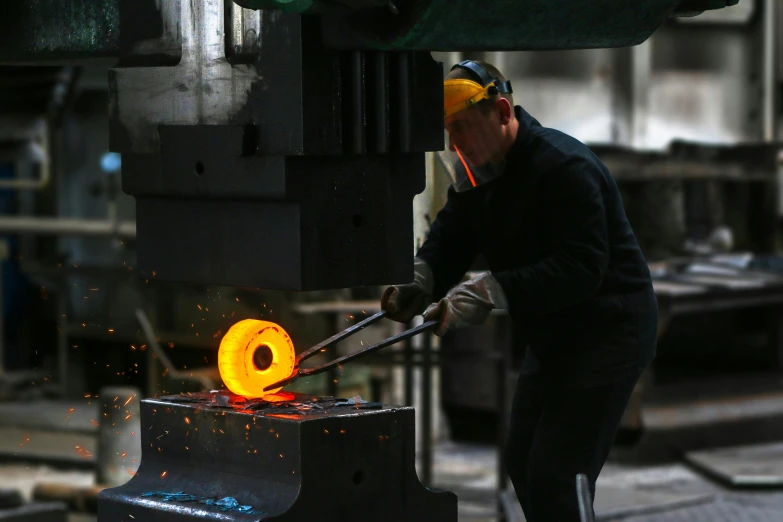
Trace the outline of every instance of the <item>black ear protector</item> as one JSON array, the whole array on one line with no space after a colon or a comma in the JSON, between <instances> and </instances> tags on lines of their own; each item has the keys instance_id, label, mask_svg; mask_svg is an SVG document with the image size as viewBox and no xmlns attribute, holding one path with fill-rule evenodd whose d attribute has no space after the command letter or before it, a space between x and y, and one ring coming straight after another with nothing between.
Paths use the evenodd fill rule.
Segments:
<instances>
[{"instance_id":1,"label":"black ear protector","mask_svg":"<svg viewBox=\"0 0 783 522\"><path fill-rule=\"evenodd\" d=\"M481 81L482 86L485 87L491 85L490 89L488 91L490 95L505 94L512 94L513 92L510 81L500 82L498 78L492 77L484 67L478 63L472 60L465 60L453 66L451 70L453 70L458 67L464 68L474 73Z\"/></svg>"}]
</instances>

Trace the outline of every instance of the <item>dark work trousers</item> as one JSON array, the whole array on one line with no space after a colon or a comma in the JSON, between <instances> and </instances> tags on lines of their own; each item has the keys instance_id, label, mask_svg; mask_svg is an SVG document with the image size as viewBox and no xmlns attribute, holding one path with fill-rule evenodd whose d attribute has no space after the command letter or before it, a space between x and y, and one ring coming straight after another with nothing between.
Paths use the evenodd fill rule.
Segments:
<instances>
[{"instance_id":1,"label":"dark work trousers","mask_svg":"<svg viewBox=\"0 0 783 522\"><path fill-rule=\"evenodd\" d=\"M546 382L540 373L530 375L520 375L513 400L505 456L508 473L528 522L579 522L576 489L576 476L583 472L589 479L592 499L595 494L595 482L607 458L624 412L639 374L633 375L613 384L588 387L564 388Z\"/></svg>"}]
</instances>

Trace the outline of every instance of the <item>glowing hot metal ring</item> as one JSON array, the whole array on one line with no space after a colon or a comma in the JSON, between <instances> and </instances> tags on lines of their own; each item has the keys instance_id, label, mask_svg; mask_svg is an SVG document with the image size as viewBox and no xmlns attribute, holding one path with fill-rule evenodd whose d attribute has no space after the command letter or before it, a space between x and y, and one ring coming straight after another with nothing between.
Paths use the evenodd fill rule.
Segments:
<instances>
[{"instance_id":1,"label":"glowing hot metal ring","mask_svg":"<svg viewBox=\"0 0 783 522\"><path fill-rule=\"evenodd\" d=\"M218 356L218 364L221 377L226 386L235 394L247 397L263 397L264 395L276 393L280 388L264 392L264 387L292 375L295 361L295 351L292 341L284 329L275 323L251 319L246 319L233 325L221 340Z\"/></svg>"}]
</instances>

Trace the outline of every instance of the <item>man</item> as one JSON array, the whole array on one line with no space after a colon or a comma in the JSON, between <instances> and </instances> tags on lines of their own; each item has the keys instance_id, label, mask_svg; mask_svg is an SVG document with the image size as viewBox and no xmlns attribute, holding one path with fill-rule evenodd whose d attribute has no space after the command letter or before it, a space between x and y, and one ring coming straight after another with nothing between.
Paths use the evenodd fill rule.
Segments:
<instances>
[{"instance_id":1,"label":"man","mask_svg":"<svg viewBox=\"0 0 783 522\"><path fill-rule=\"evenodd\" d=\"M527 349L514 396L505 456L508 472L528 522L579 522L575 476L586 473L594 497L596 479L606 460L629 397L641 373L656 354L657 307L648 267L627 219L617 186L606 168L584 144L560 132L545 127L514 103L510 84L497 69L487 63L467 61L455 66L444 81L445 125L450 140L442 160L453 181L445 207L437 215L427 239L415 257L414 283L389 287L382 296L382 307L392 319L406 322L423 312L426 320L439 319L437 335L484 322L492 309L507 309L515 328L515 342ZM491 271L460 284L477 255L482 255Z\"/></svg>"}]
</instances>

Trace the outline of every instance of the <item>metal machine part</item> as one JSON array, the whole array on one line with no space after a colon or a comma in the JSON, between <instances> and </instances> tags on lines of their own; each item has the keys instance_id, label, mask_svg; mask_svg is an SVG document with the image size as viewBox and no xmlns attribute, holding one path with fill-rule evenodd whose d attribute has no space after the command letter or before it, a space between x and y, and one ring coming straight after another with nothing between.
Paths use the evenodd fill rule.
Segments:
<instances>
[{"instance_id":1,"label":"metal machine part","mask_svg":"<svg viewBox=\"0 0 783 522\"><path fill-rule=\"evenodd\" d=\"M478 8L472 0L390 0L386 2L371 0L338 1L330 0L240 0L243 6L256 9L276 9L307 14L324 14L324 35L326 44L335 48L352 49L467 51L491 50L539 50L629 46L643 43L668 17L693 16L706 10L717 9L736 4L739 0L658 0L646 2L644 8L621 0L582 3L569 0L553 0L535 3L506 0L483 4ZM348 3L354 9L346 10Z\"/></svg>"},{"instance_id":2,"label":"metal machine part","mask_svg":"<svg viewBox=\"0 0 783 522\"><path fill-rule=\"evenodd\" d=\"M170 520L293 520L328 521L339 520L386 521L457 521L457 497L453 493L425 488L419 483L415 470L413 409L389 407L356 399L344 400L290 394L290 400L282 402L251 401L222 391L141 401L142 462L136 476L123 486L102 491L98 499L99 521Z\"/></svg>"},{"instance_id":3,"label":"metal machine part","mask_svg":"<svg viewBox=\"0 0 783 522\"><path fill-rule=\"evenodd\" d=\"M381 284L409 279L413 196L424 188L424 151L442 148L443 137L439 121L441 69L427 53L372 53L327 51L320 43L317 19L264 11L254 29L243 25L244 34L262 34L256 62L231 64L226 57L224 11L203 0L182 11L183 58L176 67L115 68L110 75L110 126L112 150L123 153L123 190L136 197L140 269L155 272L158 279L238 286L307 290Z\"/></svg>"},{"instance_id":4,"label":"metal machine part","mask_svg":"<svg viewBox=\"0 0 783 522\"><path fill-rule=\"evenodd\" d=\"M229 0L107 0L100 2L42 0L33 4L16 2L3 7L0 16L0 63L56 63L98 60L116 65L109 75L111 151L122 153L123 190L136 198L139 269L160 280L292 290L315 290L406 282L412 277L412 199L425 188L424 152L443 149L441 67L430 57L429 50L567 49L632 45L644 41L666 18L677 14L683 0L647 0L643 7L620 0L582 3L564 0L533 3L505 0L475 8L475 2L436 0L295 0L244 0L237 5ZM712 9L732 2L688 2Z\"/></svg>"}]
</instances>

